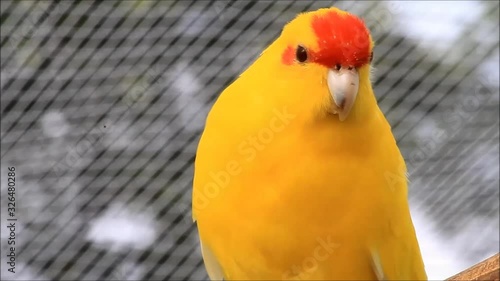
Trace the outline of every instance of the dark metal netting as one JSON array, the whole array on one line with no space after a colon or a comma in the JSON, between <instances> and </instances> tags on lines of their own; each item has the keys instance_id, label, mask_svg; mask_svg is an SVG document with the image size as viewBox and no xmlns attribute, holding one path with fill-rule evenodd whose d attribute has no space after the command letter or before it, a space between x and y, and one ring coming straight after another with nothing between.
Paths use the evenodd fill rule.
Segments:
<instances>
[{"instance_id":1,"label":"dark metal netting","mask_svg":"<svg viewBox=\"0 0 500 281\"><path fill-rule=\"evenodd\" d=\"M243 71L280 32L283 25L300 12L333 5L361 16L369 27L376 42L374 87L380 106L390 122L409 169L411 206L430 277L448 276L499 250L499 65L499 5L498 1L476 2L429 2L235 1L138 1L1 1L1 159L2 225L6 223L7 166L16 166L17 261L15 274L8 272L4 259L9 231L2 226L2 279L118 280L205 279L195 226L191 219L190 201L195 151L208 111L220 92Z\"/></svg>"}]
</instances>

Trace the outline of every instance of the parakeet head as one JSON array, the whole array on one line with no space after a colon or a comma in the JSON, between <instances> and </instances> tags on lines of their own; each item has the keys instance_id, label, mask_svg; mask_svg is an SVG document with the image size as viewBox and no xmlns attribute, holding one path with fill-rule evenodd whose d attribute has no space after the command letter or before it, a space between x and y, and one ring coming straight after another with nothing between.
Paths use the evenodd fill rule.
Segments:
<instances>
[{"instance_id":1,"label":"parakeet head","mask_svg":"<svg viewBox=\"0 0 500 281\"><path fill-rule=\"evenodd\" d=\"M286 80L302 81L307 85L304 89L310 102L305 102L303 106L309 104L321 113L337 114L341 121L345 120L352 114L362 91L368 91L372 95L370 80L370 65L373 55L373 43L368 29L360 18L336 8L325 8L311 12L303 13L299 15L285 26L280 37L272 44L270 53L274 56L278 55L274 63L279 65L279 69L282 81Z\"/></svg>"}]
</instances>

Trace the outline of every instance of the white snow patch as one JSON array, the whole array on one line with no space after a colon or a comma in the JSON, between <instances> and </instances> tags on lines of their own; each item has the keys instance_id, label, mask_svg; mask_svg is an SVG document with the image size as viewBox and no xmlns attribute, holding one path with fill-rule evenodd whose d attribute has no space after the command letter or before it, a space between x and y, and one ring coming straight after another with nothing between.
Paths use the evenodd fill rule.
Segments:
<instances>
[{"instance_id":1,"label":"white snow patch","mask_svg":"<svg viewBox=\"0 0 500 281\"><path fill-rule=\"evenodd\" d=\"M180 23L176 24L175 33L177 34L181 34L184 36L196 36L200 34L206 27L208 23L214 15L213 13L208 14L204 11L200 9L190 9L184 13L181 17ZM212 12L218 12L213 10Z\"/></svg>"},{"instance_id":2,"label":"white snow patch","mask_svg":"<svg viewBox=\"0 0 500 281\"><path fill-rule=\"evenodd\" d=\"M90 224L90 229L87 234L87 239L98 244L105 245L111 245L111 250L116 250L128 246L138 249L144 249L153 243L156 237L155 223L151 215L144 213L133 213L125 207L118 204L115 204L108 209L102 216L94 220Z\"/></svg>"},{"instance_id":3,"label":"white snow patch","mask_svg":"<svg viewBox=\"0 0 500 281\"><path fill-rule=\"evenodd\" d=\"M181 63L177 64L172 74L170 75L178 75L177 79L172 81L175 90L178 94L178 98L176 104L179 116L181 117L181 123L189 129L194 130L200 129L203 125L203 123L196 119L192 120L204 107L204 102L205 98L201 89L200 83L197 76L193 72L189 65L182 61Z\"/></svg>"},{"instance_id":4,"label":"white snow patch","mask_svg":"<svg viewBox=\"0 0 500 281\"><path fill-rule=\"evenodd\" d=\"M420 123L413 131L414 135L416 136L416 140L421 144L426 142L430 139L434 138L434 134L438 128L436 121L430 118L424 118Z\"/></svg>"},{"instance_id":5,"label":"white snow patch","mask_svg":"<svg viewBox=\"0 0 500 281\"><path fill-rule=\"evenodd\" d=\"M469 267L461 260L459 255L454 250L454 244L450 241L444 239L438 235L437 230L434 226L432 221L427 218L417 210L412 210L412 217L424 262L429 281L430 280L444 280Z\"/></svg>"},{"instance_id":6,"label":"white snow patch","mask_svg":"<svg viewBox=\"0 0 500 281\"><path fill-rule=\"evenodd\" d=\"M44 134L50 137L57 138L65 135L69 130L69 125L63 113L56 111L51 111L45 114L44 114L41 120L42 129Z\"/></svg>"},{"instance_id":7,"label":"white snow patch","mask_svg":"<svg viewBox=\"0 0 500 281\"><path fill-rule=\"evenodd\" d=\"M477 21L481 17L484 8L483 4L475 1L460 1L456 2L448 1L390 1L391 5L398 7L397 12L395 9L393 14L398 22L395 26L398 33L412 38L417 42L421 42L423 46L437 50L448 52L456 42L462 34L464 29L468 27L469 23Z\"/></svg>"},{"instance_id":8,"label":"white snow patch","mask_svg":"<svg viewBox=\"0 0 500 281\"><path fill-rule=\"evenodd\" d=\"M499 252L499 245L500 241L499 236L500 233L499 228L498 211L496 214L496 218L480 218L474 217L464 225L460 232L452 239L453 243L464 253L468 253L467 267L471 266Z\"/></svg>"},{"instance_id":9,"label":"white snow patch","mask_svg":"<svg viewBox=\"0 0 500 281\"><path fill-rule=\"evenodd\" d=\"M479 66L479 78L480 82L483 86L487 87L489 92L492 93L491 100L489 101L498 102L500 99L499 89L500 79L500 70L498 66L498 62L500 61L500 57L498 51L495 54L485 61Z\"/></svg>"},{"instance_id":10,"label":"white snow patch","mask_svg":"<svg viewBox=\"0 0 500 281\"><path fill-rule=\"evenodd\" d=\"M143 267L133 263L129 262L126 262L119 265L113 273L112 271L111 278L113 280L139 280L143 279L142 276L144 271Z\"/></svg>"},{"instance_id":11,"label":"white snow patch","mask_svg":"<svg viewBox=\"0 0 500 281\"><path fill-rule=\"evenodd\" d=\"M182 62L177 64L172 74L170 75L179 75L177 79L173 81L173 85L176 90L182 94L187 95L191 95L195 94L200 90L200 86L197 77L193 73L189 66L186 62Z\"/></svg>"}]
</instances>

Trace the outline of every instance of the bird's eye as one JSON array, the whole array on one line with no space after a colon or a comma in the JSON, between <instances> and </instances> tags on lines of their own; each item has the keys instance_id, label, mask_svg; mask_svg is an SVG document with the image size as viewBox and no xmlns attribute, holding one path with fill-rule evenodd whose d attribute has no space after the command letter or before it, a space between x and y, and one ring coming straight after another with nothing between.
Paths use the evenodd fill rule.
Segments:
<instances>
[{"instance_id":1,"label":"bird's eye","mask_svg":"<svg viewBox=\"0 0 500 281\"><path fill-rule=\"evenodd\" d=\"M306 61L308 57L307 52L307 51L304 47L299 45L297 48L296 53L296 59L300 62L302 63Z\"/></svg>"},{"instance_id":2,"label":"bird's eye","mask_svg":"<svg viewBox=\"0 0 500 281\"><path fill-rule=\"evenodd\" d=\"M341 68L341 65L340 64L336 64L335 67L335 68L338 72Z\"/></svg>"}]
</instances>

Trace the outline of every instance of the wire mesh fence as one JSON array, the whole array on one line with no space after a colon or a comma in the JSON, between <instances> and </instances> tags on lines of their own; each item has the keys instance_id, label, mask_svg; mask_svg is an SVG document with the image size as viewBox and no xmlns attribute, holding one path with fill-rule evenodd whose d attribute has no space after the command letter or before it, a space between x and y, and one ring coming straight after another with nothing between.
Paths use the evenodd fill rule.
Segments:
<instances>
[{"instance_id":1,"label":"wire mesh fence","mask_svg":"<svg viewBox=\"0 0 500 281\"><path fill-rule=\"evenodd\" d=\"M16 273L9 272L7 261L2 260L2 280L198 280L207 278L201 259L195 225L191 221L191 189L195 151L207 113L218 94L247 67L297 13L333 5L361 16L369 27L376 42L374 54L374 87L379 104L391 124L409 169L411 207L430 279L449 276L499 250L499 64L499 5L498 1L476 2L422 2L242 1L138 1L1 1L1 125L2 259L8 254L7 167L16 168Z\"/></svg>"}]
</instances>

